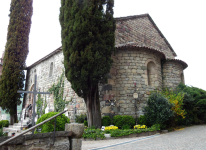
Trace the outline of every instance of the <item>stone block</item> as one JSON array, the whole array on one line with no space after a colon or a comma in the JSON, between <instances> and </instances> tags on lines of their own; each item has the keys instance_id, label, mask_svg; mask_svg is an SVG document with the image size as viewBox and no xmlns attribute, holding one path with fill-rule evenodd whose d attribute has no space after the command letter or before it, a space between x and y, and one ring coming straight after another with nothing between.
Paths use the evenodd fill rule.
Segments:
<instances>
[{"instance_id":1,"label":"stone block","mask_svg":"<svg viewBox=\"0 0 206 150\"><path fill-rule=\"evenodd\" d=\"M72 138L71 141L71 150L81 150L82 149L81 145L82 147L82 139L80 138Z\"/></svg>"},{"instance_id":2,"label":"stone block","mask_svg":"<svg viewBox=\"0 0 206 150\"><path fill-rule=\"evenodd\" d=\"M68 124L67 122L65 125L65 131L72 131L72 137L77 138L81 138L84 132L84 124L72 123Z\"/></svg>"},{"instance_id":3,"label":"stone block","mask_svg":"<svg viewBox=\"0 0 206 150\"><path fill-rule=\"evenodd\" d=\"M141 66L142 71L143 70L147 70L147 67L145 66Z\"/></svg>"},{"instance_id":4,"label":"stone block","mask_svg":"<svg viewBox=\"0 0 206 150\"><path fill-rule=\"evenodd\" d=\"M111 111L111 107L110 106L106 106L102 108L102 113L110 113Z\"/></svg>"},{"instance_id":5,"label":"stone block","mask_svg":"<svg viewBox=\"0 0 206 150\"><path fill-rule=\"evenodd\" d=\"M132 69L132 73L137 73L137 70L136 69Z\"/></svg>"},{"instance_id":6,"label":"stone block","mask_svg":"<svg viewBox=\"0 0 206 150\"><path fill-rule=\"evenodd\" d=\"M122 95L125 94L125 91L120 91L121 96Z\"/></svg>"},{"instance_id":7,"label":"stone block","mask_svg":"<svg viewBox=\"0 0 206 150\"><path fill-rule=\"evenodd\" d=\"M120 104L124 104L126 102L124 100L120 100L118 101Z\"/></svg>"},{"instance_id":8,"label":"stone block","mask_svg":"<svg viewBox=\"0 0 206 150\"><path fill-rule=\"evenodd\" d=\"M113 85L115 85L115 83L113 79L108 79L108 84Z\"/></svg>"}]
</instances>

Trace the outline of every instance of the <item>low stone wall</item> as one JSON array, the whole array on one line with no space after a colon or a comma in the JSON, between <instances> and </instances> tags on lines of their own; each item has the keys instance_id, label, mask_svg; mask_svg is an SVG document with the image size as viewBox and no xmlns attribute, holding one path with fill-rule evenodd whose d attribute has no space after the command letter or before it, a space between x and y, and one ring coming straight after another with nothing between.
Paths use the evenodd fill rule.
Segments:
<instances>
[{"instance_id":1,"label":"low stone wall","mask_svg":"<svg viewBox=\"0 0 206 150\"><path fill-rule=\"evenodd\" d=\"M56 131L55 134L55 139L54 136L54 132L47 133L43 133L26 135L21 136L10 142L1 147L0 146L0 150L81 150L82 140L81 138L84 131L84 125L82 124L65 124L65 131ZM0 143L10 138L12 137L1 137L0 139Z\"/></svg>"}]
</instances>

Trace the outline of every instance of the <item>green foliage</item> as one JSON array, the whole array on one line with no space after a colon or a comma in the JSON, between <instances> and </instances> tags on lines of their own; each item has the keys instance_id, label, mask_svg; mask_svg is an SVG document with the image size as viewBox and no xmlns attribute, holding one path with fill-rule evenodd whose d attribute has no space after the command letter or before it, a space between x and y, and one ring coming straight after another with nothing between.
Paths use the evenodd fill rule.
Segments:
<instances>
[{"instance_id":1,"label":"green foliage","mask_svg":"<svg viewBox=\"0 0 206 150\"><path fill-rule=\"evenodd\" d=\"M83 134L82 137L85 138L93 138L94 139L99 138L104 139L105 138L104 133L105 132L103 132L99 129L93 129L87 128L89 129L85 129Z\"/></svg>"},{"instance_id":2,"label":"green foliage","mask_svg":"<svg viewBox=\"0 0 206 150\"><path fill-rule=\"evenodd\" d=\"M107 126L111 125L111 118L109 116L105 116L103 117L102 118L102 126Z\"/></svg>"},{"instance_id":3,"label":"green foliage","mask_svg":"<svg viewBox=\"0 0 206 150\"><path fill-rule=\"evenodd\" d=\"M113 61L111 57L115 50L115 30L116 26L115 21L113 17L114 0L97 0L93 1L83 0L61 0L60 14L59 18L61 26L62 47L64 56L64 60L65 74L67 79L71 84L72 89L76 92L78 96L84 98L86 103L89 108L87 108L88 118L88 122L89 126L94 125L101 126L101 118L98 89L98 84L106 82L106 75L110 70ZM106 11L104 11L103 5L106 5Z\"/></svg>"},{"instance_id":4,"label":"green foliage","mask_svg":"<svg viewBox=\"0 0 206 150\"><path fill-rule=\"evenodd\" d=\"M42 99L40 94L38 94L38 98L36 102L37 107L37 111L38 119L39 119L41 115L45 114L45 110L47 106L46 97L45 95L45 99L43 102L43 97Z\"/></svg>"},{"instance_id":5,"label":"green foliage","mask_svg":"<svg viewBox=\"0 0 206 150\"><path fill-rule=\"evenodd\" d=\"M147 102L147 106L144 109L144 110L146 117L148 126L150 126L154 124L166 124L173 116L174 118L174 112L170 109L174 106L168 101L168 99L164 97L164 96L159 93L155 92L156 93L152 93Z\"/></svg>"},{"instance_id":6,"label":"green foliage","mask_svg":"<svg viewBox=\"0 0 206 150\"><path fill-rule=\"evenodd\" d=\"M0 83L0 105L2 108L4 110L12 116L10 117L15 119L14 120L10 119L15 122L16 122L17 118L17 105L21 104L21 100L22 94L17 93L17 90L23 90L24 86L25 77L24 70L26 68L26 64L25 63L28 52L28 45L29 37L31 22L31 18L33 11L32 4L33 0L13 0L11 1L10 10L10 20L8 28L7 41L5 48L5 51L3 61L3 68Z\"/></svg>"},{"instance_id":7,"label":"green foliage","mask_svg":"<svg viewBox=\"0 0 206 150\"><path fill-rule=\"evenodd\" d=\"M143 125L147 125L147 120L145 115L141 115L138 119L138 124Z\"/></svg>"},{"instance_id":8,"label":"green foliage","mask_svg":"<svg viewBox=\"0 0 206 150\"><path fill-rule=\"evenodd\" d=\"M68 118L63 114L57 117L56 118L56 131L64 131L65 129L65 124L70 122L69 118ZM41 133L45 133L54 131L54 125L55 119L51 119L53 120L49 121L38 128L41 128L41 130L42 128ZM37 124L38 124L48 119L57 114L59 113L57 112L50 112L48 113L43 115L38 119ZM38 133L36 130L35 133Z\"/></svg>"},{"instance_id":9,"label":"green foliage","mask_svg":"<svg viewBox=\"0 0 206 150\"><path fill-rule=\"evenodd\" d=\"M152 129L156 131L161 129L161 124L155 124L151 126L151 130Z\"/></svg>"},{"instance_id":10,"label":"green foliage","mask_svg":"<svg viewBox=\"0 0 206 150\"><path fill-rule=\"evenodd\" d=\"M118 128L122 128L123 125L126 124L130 126L131 129L135 124L135 120L132 116L124 115L126 116L117 115L113 117L113 121L114 125L118 127Z\"/></svg>"},{"instance_id":11,"label":"green foliage","mask_svg":"<svg viewBox=\"0 0 206 150\"><path fill-rule=\"evenodd\" d=\"M85 120L87 120L87 115L86 114L82 114L80 115L76 115L75 118L75 122L78 123L84 123Z\"/></svg>"},{"instance_id":12,"label":"green foliage","mask_svg":"<svg viewBox=\"0 0 206 150\"><path fill-rule=\"evenodd\" d=\"M198 110L197 115L198 113L198 118L206 123L206 99L200 99L196 104L195 106L199 109Z\"/></svg>"},{"instance_id":13,"label":"green foliage","mask_svg":"<svg viewBox=\"0 0 206 150\"><path fill-rule=\"evenodd\" d=\"M65 107L65 105L66 105L71 101L66 101L66 95L64 98L63 94L64 96L64 70L61 75L58 79L58 80L57 84L53 84L51 88L50 87L49 92L52 92L53 95L55 100L54 101L54 111L56 112L60 112L64 111Z\"/></svg>"},{"instance_id":14,"label":"green foliage","mask_svg":"<svg viewBox=\"0 0 206 150\"><path fill-rule=\"evenodd\" d=\"M88 121L84 120L84 126L88 127Z\"/></svg>"},{"instance_id":15,"label":"green foliage","mask_svg":"<svg viewBox=\"0 0 206 150\"><path fill-rule=\"evenodd\" d=\"M0 137L4 136L3 127L3 125L0 129Z\"/></svg>"},{"instance_id":16,"label":"green foliage","mask_svg":"<svg viewBox=\"0 0 206 150\"><path fill-rule=\"evenodd\" d=\"M129 126L131 125L126 124L123 124L122 129L125 130L132 128Z\"/></svg>"},{"instance_id":17,"label":"green foliage","mask_svg":"<svg viewBox=\"0 0 206 150\"><path fill-rule=\"evenodd\" d=\"M190 87L185 85L181 83L177 86L176 90L177 94L179 92L184 93L184 97L183 102L184 103L183 107L187 113L185 119L183 119L179 118L178 121L179 125L187 125L200 123L204 122L202 121L206 122L205 117L205 106L204 102L206 98L206 91L203 90L195 87Z\"/></svg>"},{"instance_id":18,"label":"green foliage","mask_svg":"<svg viewBox=\"0 0 206 150\"><path fill-rule=\"evenodd\" d=\"M7 120L1 120L0 123L0 127L8 127L9 125L9 121Z\"/></svg>"},{"instance_id":19,"label":"green foliage","mask_svg":"<svg viewBox=\"0 0 206 150\"><path fill-rule=\"evenodd\" d=\"M150 131L155 131L160 130L160 124L155 124L157 125L153 125L151 128L143 129L126 129L122 130L120 129L112 130L108 130L102 131L99 129L93 129L91 128L85 129L84 133L82 137L85 138L90 138L97 139L95 138L100 137L101 139L105 138L104 134L111 134L111 137L118 137L125 136L127 135L140 133Z\"/></svg>"}]
</instances>

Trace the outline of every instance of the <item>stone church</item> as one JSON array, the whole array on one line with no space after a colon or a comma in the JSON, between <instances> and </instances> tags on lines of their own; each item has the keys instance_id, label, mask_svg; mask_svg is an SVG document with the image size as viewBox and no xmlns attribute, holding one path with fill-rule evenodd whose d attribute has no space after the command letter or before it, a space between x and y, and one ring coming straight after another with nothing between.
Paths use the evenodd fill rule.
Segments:
<instances>
[{"instance_id":1,"label":"stone church","mask_svg":"<svg viewBox=\"0 0 206 150\"><path fill-rule=\"evenodd\" d=\"M183 71L188 65L183 61L174 58L178 56L152 19L149 14L142 14L144 15L139 15L117 18L116 19L115 44L116 48L116 52L115 56L112 56L114 62L108 76L108 84L99 86L100 104L102 115L110 113L111 109L107 102L111 99L111 95L113 94L116 101L116 105L114 109L115 114L124 115L130 115L135 116L136 112L138 116L143 114L142 109L145 105L151 91L160 89L163 87L175 88L180 82L184 83L184 75ZM46 92L51 87L53 83L57 82L57 79L61 74L64 68L63 61L63 52L61 47L27 67L26 86L26 90L32 91L34 84L34 76L37 75L37 90ZM83 99L77 96L71 88L71 84L65 79L65 87L64 94L68 102L72 97L72 101L66 106L69 110L69 118L73 121L74 117L74 113L77 114L86 113L86 106ZM42 97L46 96L48 107L46 111L53 111L54 107L53 105L54 101L53 95L42 95ZM30 93L24 96L25 103L24 106L27 107L28 105L33 103L33 97ZM133 98L133 94L136 89L140 101L135 114L135 99ZM136 82L136 88L134 83L134 82Z\"/></svg>"}]
</instances>

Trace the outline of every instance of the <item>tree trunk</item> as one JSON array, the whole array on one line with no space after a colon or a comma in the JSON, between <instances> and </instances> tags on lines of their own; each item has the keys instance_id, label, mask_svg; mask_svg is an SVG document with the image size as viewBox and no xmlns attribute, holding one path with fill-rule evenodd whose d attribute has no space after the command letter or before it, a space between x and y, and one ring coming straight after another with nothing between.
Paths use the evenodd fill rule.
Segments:
<instances>
[{"instance_id":1,"label":"tree trunk","mask_svg":"<svg viewBox=\"0 0 206 150\"><path fill-rule=\"evenodd\" d=\"M96 87L91 90L89 94L88 94L85 102L87 107L87 115L88 127L96 126L94 127L99 128L101 128L101 119L100 104L99 100L98 85Z\"/></svg>"},{"instance_id":2,"label":"tree trunk","mask_svg":"<svg viewBox=\"0 0 206 150\"><path fill-rule=\"evenodd\" d=\"M14 107L12 113L11 115L10 113L10 125L12 125L17 122L17 107Z\"/></svg>"}]
</instances>

